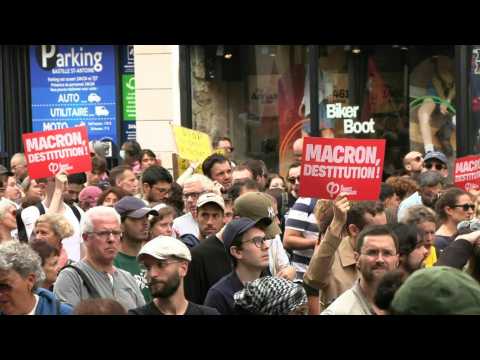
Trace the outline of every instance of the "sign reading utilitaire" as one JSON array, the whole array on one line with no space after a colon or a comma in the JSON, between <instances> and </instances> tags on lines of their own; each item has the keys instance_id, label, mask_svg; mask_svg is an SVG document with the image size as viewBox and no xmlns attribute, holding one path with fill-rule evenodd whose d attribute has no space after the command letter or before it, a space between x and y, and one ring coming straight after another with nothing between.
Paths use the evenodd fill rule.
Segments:
<instances>
[{"instance_id":1,"label":"sign reading utilitaire","mask_svg":"<svg viewBox=\"0 0 480 360\"><path fill-rule=\"evenodd\" d=\"M22 136L27 164L29 176L34 179L49 177L54 176L60 171L64 171L68 174L73 174L87 171L91 171L91 161L88 144L87 128L84 126L71 128L56 130L23 134Z\"/></svg>"},{"instance_id":2,"label":"sign reading utilitaire","mask_svg":"<svg viewBox=\"0 0 480 360\"><path fill-rule=\"evenodd\" d=\"M300 185L300 195L306 197L313 197L323 199L334 199L340 192L346 192L350 200L378 200L381 186L385 147L385 140L324 138L305 137L304 141Z\"/></svg>"},{"instance_id":3,"label":"sign reading utilitaire","mask_svg":"<svg viewBox=\"0 0 480 360\"><path fill-rule=\"evenodd\" d=\"M172 125L179 156L184 159L197 162L202 161L210 155L212 154L212 147L210 138L208 134L198 131L178 126Z\"/></svg>"}]
</instances>

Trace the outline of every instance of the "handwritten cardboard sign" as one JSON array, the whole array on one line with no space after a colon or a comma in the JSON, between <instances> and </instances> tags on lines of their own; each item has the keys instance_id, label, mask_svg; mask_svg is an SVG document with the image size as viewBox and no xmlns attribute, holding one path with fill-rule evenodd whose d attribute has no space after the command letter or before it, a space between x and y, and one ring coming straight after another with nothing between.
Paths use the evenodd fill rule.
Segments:
<instances>
[{"instance_id":1,"label":"handwritten cardboard sign","mask_svg":"<svg viewBox=\"0 0 480 360\"><path fill-rule=\"evenodd\" d=\"M208 134L198 131L178 126L173 126L173 131L177 147L178 154L181 158L192 161L202 161L212 153L212 147L210 138Z\"/></svg>"},{"instance_id":2,"label":"handwritten cardboard sign","mask_svg":"<svg viewBox=\"0 0 480 360\"><path fill-rule=\"evenodd\" d=\"M346 192L350 200L378 200L381 186L385 149L385 140L369 139L357 139L323 138L305 137L304 141L301 173L300 178L300 196L313 197L323 199L334 199L340 192Z\"/></svg>"},{"instance_id":3,"label":"handwritten cardboard sign","mask_svg":"<svg viewBox=\"0 0 480 360\"><path fill-rule=\"evenodd\" d=\"M29 176L34 179L49 177L54 176L60 171L64 171L68 174L73 174L87 171L91 171L91 160L89 151L87 129L85 126L48 131L29 133L22 135Z\"/></svg>"}]
</instances>

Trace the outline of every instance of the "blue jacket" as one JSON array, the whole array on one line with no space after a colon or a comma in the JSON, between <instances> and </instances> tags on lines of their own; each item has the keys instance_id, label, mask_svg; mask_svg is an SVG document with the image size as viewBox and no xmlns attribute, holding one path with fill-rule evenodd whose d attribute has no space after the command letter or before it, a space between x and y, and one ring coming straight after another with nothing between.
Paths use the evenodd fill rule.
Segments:
<instances>
[{"instance_id":1,"label":"blue jacket","mask_svg":"<svg viewBox=\"0 0 480 360\"><path fill-rule=\"evenodd\" d=\"M69 305L61 303L55 296L53 292L43 288L38 288L35 293L39 296L39 301L34 315L71 315L74 309Z\"/></svg>"},{"instance_id":2,"label":"blue jacket","mask_svg":"<svg viewBox=\"0 0 480 360\"><path fill-rule=\"evenodd\" d=\"M73 312L73 308L69 305L61 303L55 296L53 292L43 288L38 288L35 293L39 298L38 304L35 311L35 315L71 315ZM2 311L0 315L5 315Z\"/></svg>"}]
</instances>

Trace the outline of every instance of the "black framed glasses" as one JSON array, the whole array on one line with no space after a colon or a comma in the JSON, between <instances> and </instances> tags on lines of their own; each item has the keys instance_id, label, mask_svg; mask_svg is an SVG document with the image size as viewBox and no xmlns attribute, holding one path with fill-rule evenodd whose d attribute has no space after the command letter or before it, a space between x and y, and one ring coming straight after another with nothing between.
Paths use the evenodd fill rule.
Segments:
<instances>
[{"instance_id":1,"label":"black framed glasses","mask_svg":"<svg viewBox=\"0 0 480 360\"><path fill-rule=\"evenodd\" d=\"M462 204L460 205L456 205L452 206L455 208L458 207L463 209L464 211L468 211L470 208L473 212L475 209L475 205L473 204Z\"/></svg>"},{"instance_id":2,"label":"black framed glasses","mask_svg":"<svg viewBox=\"0 0 480 360\"><path fill-rule=\"evenodd\" d=\"M264 244L268 245L270 244L270 240L269 240L264 237L259 236L255 237L252 237L254 238L245 241L242 243L252 242L256 247L261 248Z\"/></svg>"},{"instance_id":3,"label":"black framed glasses","mask_svg":"<svg viewBox=\"0 0 480 360\"><path fill-rule=\"evenodd\" d=\"M441 170L446 168L446 166L438 163L432 164L434 163L426 163L425 162L424 167L429 170L433 168L434 166L437 171L441 171Z\"/></svg>"},{"instance_id":4,"label":"black framed glasses","mask_svg":"<svg viewBox=\"0 0 480 360\"><path fill-rule=\"evenodd\" d=\"M300 176L296 176L298 177L290 177L286 179L292 184L294 184L297 182L295 181L300 181Z\"/></svg>"}]
</instances>

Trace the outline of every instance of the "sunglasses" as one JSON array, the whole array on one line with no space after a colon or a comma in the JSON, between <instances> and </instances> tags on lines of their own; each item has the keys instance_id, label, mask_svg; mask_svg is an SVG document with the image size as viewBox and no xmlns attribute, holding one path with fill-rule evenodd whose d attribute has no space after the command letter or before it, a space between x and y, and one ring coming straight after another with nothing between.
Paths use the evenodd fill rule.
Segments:
<instances>
[{"instance_id":1,"label":"sunglasses","mask_svg":"<svg viewBox=\"0 0 480 360\"><path fill-rule=\"evenodd\" d=\"M296 176L298 177L290 177L287 179L291 184L295 184L296 181L300 181L300 176Z\"/></svg>"},{"instance_id":2,"label":"sunglasses","mask_svg":"<svg viewBox=\"0 0 480 360\"><path fill-rule=\"evenodd\" d=\"M433 165L437 171L439 171L446 168L446 166L441 164L436 163L435 166L432 164L434 163L427 163L424 165L426 169L432 169Z\"/></svg>"},{"instance_id":3,"label":"sunglasses","mask_svg":"<svg viewBox=\"0 0 480 360\"><path fill-rule=\"evenodd\" d=\"M455 208L458 207L463 209L464 211L468 211L470 208L472 211L475 210L475 205L473 204L463 204L461 205L456 205L452 206Z\"/></svg>"}]
</instances>

